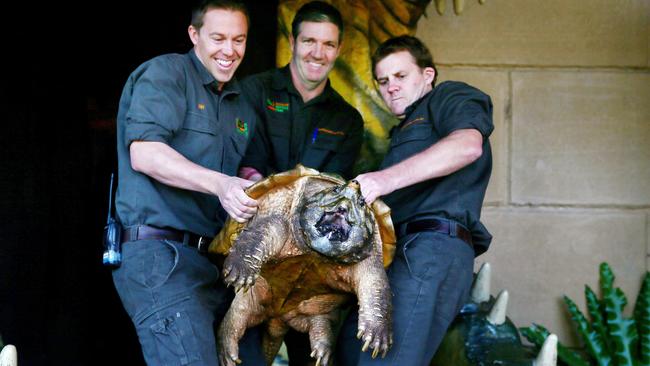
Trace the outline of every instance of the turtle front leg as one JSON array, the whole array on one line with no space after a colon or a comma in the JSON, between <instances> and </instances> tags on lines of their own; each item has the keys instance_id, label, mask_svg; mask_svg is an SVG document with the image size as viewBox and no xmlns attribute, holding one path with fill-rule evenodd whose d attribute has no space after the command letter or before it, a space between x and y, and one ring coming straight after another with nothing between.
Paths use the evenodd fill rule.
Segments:
<instances>
[{"instance_id":1,"label":"turtle front leg","mask_svg":"<svg viewBox=\"0 0 650 366\"><path fill-rule=\"evenodd\" d=\"M380 352L384 358L392 343L392 321L391 312L392 306L390 290L387 277L380 257L375 255L357 264L352 275L359 303L358 338L364 342L362 349L364 353L369 347L373 349L372 355L374 359Z\"/></svg>"},{"instance_id":2,"label":"turtle front leg","mask_svg":"<svg viewBox=\"0 0 650 366\"><path fill-rule=\"evenodd\" d=\"M224 263L223 275L225 284L229 286L233 286L237 292L242 289L246 291L254 284L261 270L262 265L267 262L269 258L276 256L280 251L290 235L288 223L285 217L278 215L269 215L271 216L255 217L239 235L232 247Z\"/></svg>"}]
</instances>

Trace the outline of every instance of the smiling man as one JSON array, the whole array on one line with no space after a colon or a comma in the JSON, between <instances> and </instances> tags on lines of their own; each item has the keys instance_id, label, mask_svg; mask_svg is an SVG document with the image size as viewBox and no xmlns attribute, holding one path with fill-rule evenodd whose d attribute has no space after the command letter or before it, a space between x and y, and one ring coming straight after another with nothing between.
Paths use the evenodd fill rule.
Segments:
<instances>
[{"instance_id":1,"label":"smiling man","mask_svg":"<svg viewBox=\"0 0 650 366\"><path fill-rule=\"evenodd\" d=\"M214 0L202 2L193 12L188 34L195 47L186 54L172 54L160 56L144 63L129 76L121 97L117 121L119 181L116 203L118 217L124 228L122 232L123 263L113 274L114 283L122 302L136 329L147 365L218 365L213 327L214 320L220 320L217 311L226 306L231 297L219 280L219 271L202 253L223 224L227 214L241 223L256 213L257 202L243 192L252 182L236 177L236 172L256 122L254 113L240 94L240 89L233 76L245 53L248 30L248 12L241 2L233 0Z\"/></svg>"},{"instance_id":2,"label":"smiling man","mask_svg":"<svg viewBox=\"0 0 650 366\"><path fill-rule=\"evenodd\" d=\"M328 77L340 52L343 35L343 24L340 12L331 5L320 1L305 3L297 12L292 23L292 34L289 39L292 50L292 57L289 65L249 77L242 82L244 94L251 102L260 117L259 125L243 161L240 177L258 180L269 174L294 168L297 163L325 172L337 173L347 179L351 178L353 165L359 153L363 137L363 122L360 114L341 97L330 85Z\"/></svg>"},{"instance_id":3,"label":"smiling man","mask_svg":"<svg viewBox=\"0 0 650 366\"><path fill-rule=\"evenodd\" d=\"M363 140L363 122L360 114L341 97L330 85L328 77L340 52L343 35L343 22L340 12L330 4L320 1L305 3L297 12L292 23L292 34L289 39L292 50L292 57L289 65L249 77L242 82L244 94L255 108L260 120L243 161L239 176L247 179L258 180L267 175L292 169L297 163L324 172L336 173L349 180ZM291 366L310 364L310 344L307 336L291 330L284 338L288 348Z\"/></svg>"}]
</instances>

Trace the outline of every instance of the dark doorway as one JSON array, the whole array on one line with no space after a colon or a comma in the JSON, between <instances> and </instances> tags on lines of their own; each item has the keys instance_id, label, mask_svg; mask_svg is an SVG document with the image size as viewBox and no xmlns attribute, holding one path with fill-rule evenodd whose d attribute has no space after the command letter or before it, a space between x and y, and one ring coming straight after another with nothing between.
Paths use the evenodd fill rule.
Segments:
<instances>
[{"instance_id":1,"label":"dark doorway","mask_svg":"<svg viewBox=\"0 0 650 366\"><path fill-rule=\"evenodd\" d=\"M9 14L5 12L2 23L3 73L0 90L2 130L0 141L0 334L5 344L17 345L20 365L144 365L134 330L115 293L109 271L101 265L101 232L105 220L109 178L116 165L115 138L115 120L119 95L128 75L141 63L157 55L173 52L185 53L192 47L186 32L189 23L191 2L164 3L149 1L120 1L65 8L57 4L42 5L22 3ZM238 72L239 77L274 67L277 1L250 1L249 5L252 23L245 59Z\"/></svg>"}]
</instances>

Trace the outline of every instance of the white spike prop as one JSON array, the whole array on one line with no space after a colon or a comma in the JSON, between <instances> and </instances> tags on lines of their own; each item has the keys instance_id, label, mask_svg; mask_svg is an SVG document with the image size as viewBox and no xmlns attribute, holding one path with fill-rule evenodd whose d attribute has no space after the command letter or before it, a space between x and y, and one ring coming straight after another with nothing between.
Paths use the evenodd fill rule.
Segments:
<instances>
[{"instance_id":1,"label":"white spike prop","mask_svg":"<svg viewBox=\"0 0 650 366\"><path fill-rule=\"evenodd\" d=\"M543 344L539 354L533 364L535 366L557 366L557 336L554 334L550 334L546 339Z\"/></svg>"},{"instance_id":2,"label":"white spike prop","mask_svg":"<svg viewBox=\"0 0 650 366\"><path fill-rule=\"evenodd\" d=\"M490 297L491 277L491 266L488 262L484 262L480 268L473 286L471 291L470 300L475 303L480 304L480 303L489 301Z\"/></svg>"},{"instance_id":3,"label":"white spike prop","mask_svg":"<svg viewBox=\"0 0 650 366\"><path fill-rule=\"evenodd\" d=\"M0 353L0 366L17 366L17 351L15 346L11 345L6 345L2 350Z\"/></svg>"},{"instance_id":4,"label":"white spike prop","mask_svg":"<svg viewBox=\"0 0 650 366\"><path fill-rule=\"evenodd\" d=\"M487 319L491 324L496 325L500 325L504 323L506 319L507 308L509 295L507 290L502 290L499 294L490 312L487 317Z\"/></svg>"}]
</instances>

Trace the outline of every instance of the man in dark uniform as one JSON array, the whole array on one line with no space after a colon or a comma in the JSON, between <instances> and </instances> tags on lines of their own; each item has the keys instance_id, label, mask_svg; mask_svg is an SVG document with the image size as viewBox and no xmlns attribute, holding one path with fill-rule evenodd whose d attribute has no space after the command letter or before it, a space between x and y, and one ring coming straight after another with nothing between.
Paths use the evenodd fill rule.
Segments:
<instances>
[{"instance_id":1,"label":"man in dark uniform","mask_svg":"<svg viewBox=\"0 0 650 366\"><path fill-rule=\"evenodd\" d=\"M157 57L141 65L130 75L121 97L117 121L118 141L119 184L116 201L118 217L123 226L123 265L113 272L114 283L124 306L136 328L146 362L151 365L218 365L218 359L212 323L220 318L216 311L229 300L225 287L219 284L219 270L201 253L221 227L227 213L241 223L256 213L257 202L246 195L243 190L253 182L234 177L255 125L255 114L240 95L240 87L232 78L244 55L248 28L248 13L243 4L234 0L203 1L194 11L188 33L195 47L186 54L171 54Z\"/></svg>"},{"instance_id":2,"label":"man in dark uniform","mask_svg":"<svg viewBox=\"0 0 650 366\"><path fill-rule=\"evenodd\" d=\"M337 173L347 179L351 178L353 165L359 153L363 138L363 122L359 113L351 106L329 85L328 76L340 52L343 33L343 23L339 11L331 5L324 2L316 1L303 5L297 12L292 23L292 35L289 39L293 57L287 66L252 76L242 82L244 94L250 99L260 117L260 122L242 164L241 177L257 180L269 174L294 168L297 163L325 172Z\"/></svg>"},{"instance_id":3,"label":"man in dark uniform","mask_svg":"<svg viewBox=\"0 0 650 366\"><path fill-rule=\"evenodd\" d=\"M390 147L379 170L355 177L368 204L380 196L390 206L398 240L395 258L388 271L389 282L393 293L393 322L394 344L383 360L372 360L367 352L359 355L359 344L354 341L356 319L353 315L347 320L340 343L347 358L342 365L428 365L449 325L468 298L472 277L474 257L487 249L492 237L480 221L481 208L491 171L491 152L488 138L493 129L491 100L486 94L466 84L458 82L445 82L435 87L436 72L430 52L420 40L409 35L388 40L380 45L372 59L373 72L383 99L388 107L401 121L392 131Z\"/></svg>"},{"instance_id":4,"label":"man in dark uniform","mask_svg":"<svg viewBox=\"0 0 650 366\"><path fill-rule=\"evenodd\" d=\"M351 178L354 164L358 156L363 139L363 121L358 111L348 104L330 85L328 77L340 52L343 35L343 23L341 15L336 8L326 2L314 1L303 5L297 12L292 23L292 34L289 40L292 51L292 59L288 65L249 77L242 82L243 94L250 100L261 119L243 161L239 176L256 181L267 175L292 169L299 163L305 166L324 172L336 173L347 179ZM290 329L285 338L291 366L311 365L309 337Z\"/></svg>"}]
</instances>

